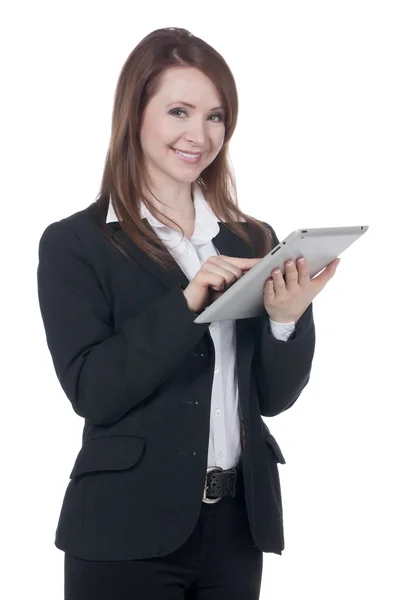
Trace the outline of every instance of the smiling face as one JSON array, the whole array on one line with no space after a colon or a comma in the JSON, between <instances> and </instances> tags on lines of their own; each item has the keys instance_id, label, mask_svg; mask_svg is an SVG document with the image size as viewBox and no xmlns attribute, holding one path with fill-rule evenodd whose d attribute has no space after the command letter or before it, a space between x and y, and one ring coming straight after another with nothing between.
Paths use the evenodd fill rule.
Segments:
<instances>
[{"instance_id":1,"label":"smiling face","mask_svg":"<svg viewBox=\"0 0 400 600\"><path fill-rule=\"evenodd\" d=\"M225 133L224 112L217 90L209 78L200 71L191 67L169 68L161 74L158 92L148 103L144 110L140 138L147 170L151 180L162 184L170 181L188 184L194 182L205 168L214 160L223 145ZM191 158L179 155L176 150L191 153Z\"/></svg>"}]
</instances>

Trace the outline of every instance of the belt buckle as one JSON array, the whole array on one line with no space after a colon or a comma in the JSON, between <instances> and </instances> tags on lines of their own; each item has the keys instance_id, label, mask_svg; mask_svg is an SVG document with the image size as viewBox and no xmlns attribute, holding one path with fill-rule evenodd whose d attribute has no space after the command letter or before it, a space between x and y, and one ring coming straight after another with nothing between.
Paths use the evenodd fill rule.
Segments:
<instances>
[{"instance_id":1,"label":"belt buckle","mask_svg":"<svg viewBox=\"0 0 400 600\"><path fill-rule=\"evenodd\" d=\"M221 497L213 498L207 498L206 495L207 490L209 486L207 486L207 477L208 473L214 471L221 472L223 471L222 467L211 467L207 468L205 484L204 488L202 501L205 503L209 504L213 504L221 500L222 500L222 495Z\"/></svg>"}]
</instances>

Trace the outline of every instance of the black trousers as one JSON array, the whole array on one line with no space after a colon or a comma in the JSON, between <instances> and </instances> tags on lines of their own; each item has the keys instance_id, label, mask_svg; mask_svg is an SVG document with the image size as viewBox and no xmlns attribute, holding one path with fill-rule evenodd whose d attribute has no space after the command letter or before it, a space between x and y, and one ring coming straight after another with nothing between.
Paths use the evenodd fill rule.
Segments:
<instances>
[{"instance_id":1,"label":"black trousers","mask_svg":"<svg viewBox=\"0 0 400 600\"><path fill-rule=\"evenodd\" d=\"M201 513L195 528L186 542L177 550L166 556L145 559L118 561L89 561L65 554L65 600L259 600L263 563L263 552L255 546L251 536L245 503L242 480L234 498L227 497L214 504L202 504Z\"/></svg>"}]
</instances>

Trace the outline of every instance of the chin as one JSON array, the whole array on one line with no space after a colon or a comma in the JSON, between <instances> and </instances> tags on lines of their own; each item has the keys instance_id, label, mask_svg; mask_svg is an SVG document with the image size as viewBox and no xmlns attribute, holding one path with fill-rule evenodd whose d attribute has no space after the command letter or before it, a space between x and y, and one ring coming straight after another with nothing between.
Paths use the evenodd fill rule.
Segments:
<instances>
[{"instance_id":1,"label":"chin","mask_svg":"<svg viewBox=\"0 0 400 600\"><path fill-rule=\"evenodd\" d=\"M183 177L182 175L175 175L171 174L171 179L172 177L175 181L179 181L181 183L191 184L195 182L200 175L200 174Z\"/></svg>"}]
</instances>

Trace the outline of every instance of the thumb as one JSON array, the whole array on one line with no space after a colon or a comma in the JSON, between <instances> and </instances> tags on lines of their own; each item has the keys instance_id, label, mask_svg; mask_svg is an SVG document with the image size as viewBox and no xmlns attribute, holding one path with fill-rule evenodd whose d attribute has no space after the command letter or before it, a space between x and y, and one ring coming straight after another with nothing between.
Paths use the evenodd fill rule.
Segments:
<instances>
[{"instance_id":1,"label":"thumb","mask_svg":"<svg viewBox=\"0 0 400 600\"><path fill-rule=\"evenodd\" d=\"M332 271L332 276L335 274L337 266L338 266L341 260L340 258L335 258L330 264L329 262L328 269L329 267Z\"/></svg>"},{"instance_id":2,"label":"thumb","mask_svg":"<svg viewBox=\"0 0 400 600\"><path fill-rule=\"evenodd\" d=\"M341 259L340 258L336 258L326 266L324 270L321 275L323 275L326 282L330 279L332 278L335 273Z\"/></svg>"},{"instance_id":3,"label":"thumb","mask_svg":"<svg viewBox=\"0 0 400 600\"><path fill-rule=\"evenodd\" d=\"M318 291L316 292L319 293L323 289L328 282L334 275L339 264L341 259L337 258L327 265L320 275L316 278L312 279L312 282L315 282L316 287Z\"/></svg>"}]
</instances>

